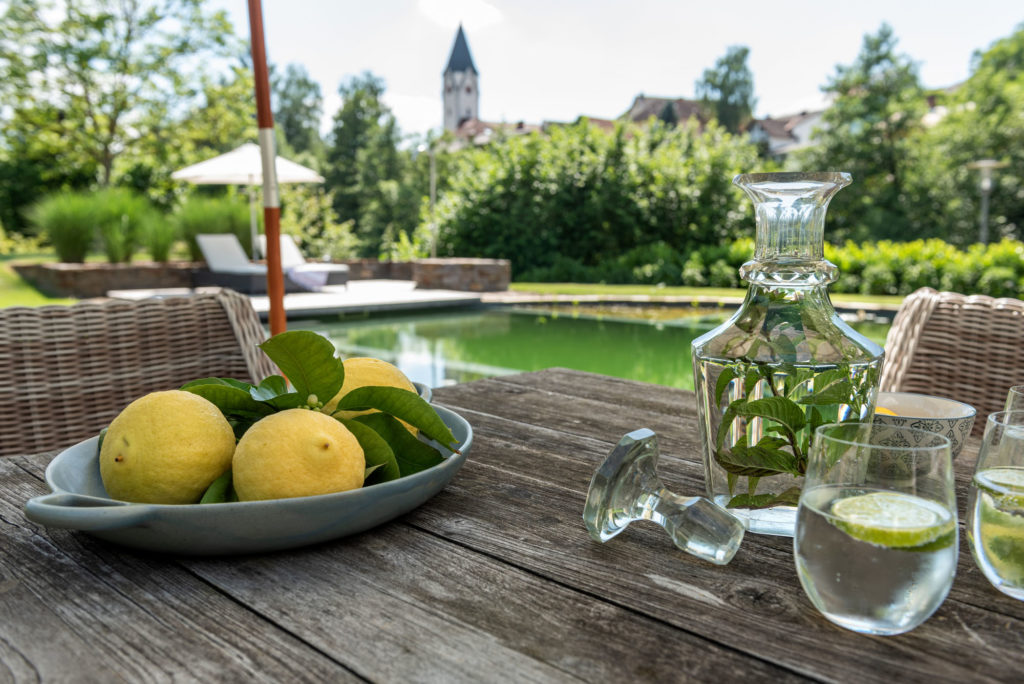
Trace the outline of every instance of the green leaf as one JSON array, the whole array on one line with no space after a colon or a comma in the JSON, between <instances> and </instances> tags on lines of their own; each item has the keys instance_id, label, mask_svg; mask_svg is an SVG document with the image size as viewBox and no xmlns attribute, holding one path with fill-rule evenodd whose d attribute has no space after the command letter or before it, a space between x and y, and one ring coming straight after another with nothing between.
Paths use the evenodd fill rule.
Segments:
<instances>
[{"instance_id":1,"label":"green leaf","mask_svg":"<svg viewBox=\"0 0 1024 684\"><path fill-rule=\"evenodd\" d=\"M736 408L736 414L742 417L759 417L775 421L785 426L794 434L804 427L806 420L804 412L797 403L783 397L769 397L750 401Z\"/></svg>"},{"instance_id":2,"label":"green leaf","mask_svg":"<svg viewBox=\"0 0 1024 684\"><path fill-rule=\"evenodd\" d=\"M223 503L229 501L229 491L232 490L232 471L230 468L212 482L202 496L199 503L203 504L216 503Z\"/></svg>"},{"instance_id":3,"label":"green leaf","mask_svg":"<svg viewBox=\"0 0 1024 684\"><path fill-rule=\"evenodd\" d=\"M745 375L744 386L744 394L749 395L753 390L762 378L759 368L755 367L754 368L748 369Z\"/></svg>"},{"instance_id":4,"label":"green leaf","mask_svg":"<svg viewBox=\"0 0 1024 684\"><path fill-rule=\"evenodd\" d=\"M98 436L97 453L102 450L103 441L104 441L109 428L105 427L106 428L101 429Z\"/></svg>"},{"instance_id":5,"label":"green leaf","mask_svg":"<svg viewBox=\"0 0 1024 684\"><path fill-rule=\"evenodd\" d=\"M399 479L402 475L395 454L388 442L370 426L355 420L346 419L335 416L357 439L364 451L367 466L373 466L375 474L371 483L364 482L364 486Z\"/></svg>"},{"instance_id":6,"label":"green leaf","mask_svg":"<svg viewBox=\"0 0 1024 684\"><path fill-rule=\"evenodd\" d=\"M717 379L715 391L715 400L716 404L720 404L722 399L722 395L725 391L730 383L738 376L736 370L731 367L727 367L722 372Z\"/></svg>"},{"instance_id":7,"label":"green leaf","mask_svg":"<svg viewBox=\"0 0 1024 684\"><path fill-rule=\"evenodd\" d=\"M203 384L189 387L185 390L206 398L217 406L225 416L260 417L268 415L274 412L273 408L255 400L250 396L249 392L226 384Z\"/></svg>"},{"instance_id":8,"label":"green leaf","mask_svg":"<svg viewBox=\"0 0 1024 684\"><path fill-rule=\"evenodd\" d=\"M739 476L733 473L727 472L727 484L730 495L733 493L736 484L738 480Z\"/></svg>"},{"instance_id":9,"label":"green leaf","mask_svg":"<svg viewBox=\"0 0 1024 684\"><path fill-rule=\"evenodd\" d=\"M764 436L754 447L739 443L728 450L721 450L715 453L715 461L727 472L746 477L763 477L785 473L800 475L798 468L798 460L793 454L782 449L787 444L785 440L771 436Z\"/></svg>"},{"instance_id":10,"label":"green leaf","mask_svg":"<svg viewBox=\"0 0 1024 684\"><path fill-rule=\"evenodd\" d=\"M740 494L733 497L727 504L726 508L748 508L752 509L763 508L770 506L775 496L771 494L754 495L746 494Z\"/></svg>"},{"instance_id":11,"label":"green leaf","mask_svg":"<svg viewBox=\"0 0 1024 684\"><path fill-rule=\"evenodd\" d=\"M417 428L425 435L441 444L454 449L457 443L454 436L434 409L415 392L397 388L380 386L368 386L355 389L345 395L337 405L337 410L361 410L373 408L396 417Z\"/></svg>"},{"instance_id":12,"label":"green leaf","mask_svg":"<svg viewBox=\"0 0 1024 684\"><path fill-rule=\"evenodd\" d=\"M716 437L716 449L721 449L732 425L737 416L737 407L742 405L746 402L742 398L731 402L723 414L721 422L719 425Z\"/></svg>"},{"instance_id":13,"label":"green leaf","mask_svg":"<svg viewBox=\"0 0 1024 684\"><path fill-rule=\"evenodd\" d=\"M260 382L258 386L250 388L249 392L253 399L260 401L269 401L283 394L289 393L291 391L285 378L279 375L271 375Z\"/></svg>"},{"instance_id":14,"label":"green leaf","mask_svg":"<svg viewBox=\"0 0 1024 684\"><path fill-rule=\"evenodd\" d=\"M853 389L852 384L848 381L833 384L820 391L816 390L812 393L801 398L797 401L803 405L823 406L841 404L848 404L851 400Z\"/></svg>"},{"instance_id":15,"label":"green leaf","mask_svg":"<svg viewBox=\"0 0 1024 684\"><path fill-rule=\"evenodd\" d=\"M342 387L344 380L344 371L343 362L335 356L334 344L316 332L299 330L280 333L262 343L260 347L290 381L304 402L311 395L315 395L319 401L325 403L333 398Z\"/></svg>"},{"instance_id":16,"label":"green leaf","mask_svg":"<svg viewBox=\"0 0 1024 684\"><path fill-rule=\"evenodd\" d=\"M402 477L430 468L445 461L438 450L413 436L401 423L393 417L384 413L377 412L360 416L353 420L371 428L387 442L394 454Z\"/></svg>"},{"instance_id":17,"label":"green leaf","mask_svg":"<svg viewBox=\"0 0 1024 684\"><path fill-rule=\"evenodd\" d=\"M378 464L364 469L364 487L368 485L368 480L374 472L383 467L383 464ZM369 483L370 485L375 483Z\"/></svg>"},{"instance_id":18,"label":"green leaf","mask_svg":"<svg viewBox=\"0 0 1024 684\"><path fill-rule=\"evenodd\" d=\"M242 390L248 392L252 386L248 383L228 378L207 377L191 381L182 386L180 390L188 390L195 386L206 385L224 385Z\"/></svg>"},{"instance_id":19,"label":"green leaf","mask_svg":"<svg viewBox=\"0 0 1024 684\"><path fill-rule=\"evenodd\" d=\"M267 403L278 411L290 409L305 405L308 395L301 395L295 391L291 391L287 384L286 379L278 375L273 375L266 378L256 387L250 389L249 393L255 400Z\"/></svg>"}]
</instances>

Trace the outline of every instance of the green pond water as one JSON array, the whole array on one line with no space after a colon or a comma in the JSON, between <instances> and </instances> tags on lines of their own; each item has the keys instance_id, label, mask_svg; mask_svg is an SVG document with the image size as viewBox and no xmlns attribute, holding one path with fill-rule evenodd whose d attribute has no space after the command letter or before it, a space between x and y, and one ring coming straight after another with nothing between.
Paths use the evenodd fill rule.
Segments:
<instances>
[{"instance_id":1,"label":"green pond water","mask_svg":"<svg viewBox=\"0 0 1024 684\"><path fill-rule=\"evenodd\" d=\"M568 307L541 309L484 308L403 314L289 321L289 329L312 329L330 338L344 357L371 356L395 363L411 380L437 387L488 377L559 366L686 389L693 389L690 341L719 324L729 314L723 310L699 310L671 307L604 307L600 308ZM881 344L888 328L888 323L856 323L854 327Z\"/></svg>"}]
</instances>

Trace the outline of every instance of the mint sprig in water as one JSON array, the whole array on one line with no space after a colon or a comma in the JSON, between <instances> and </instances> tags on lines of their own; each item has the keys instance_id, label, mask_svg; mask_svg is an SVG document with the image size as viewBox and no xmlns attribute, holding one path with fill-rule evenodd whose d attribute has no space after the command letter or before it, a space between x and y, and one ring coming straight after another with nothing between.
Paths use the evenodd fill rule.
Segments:
<instances>
[{"instance_id":1,"label":"mint sprig in water","mask_svg":"<svg viewBox=\"0 0 1024 684\"><path fill-rule=\"evenodd\" d=\"M229 378L202 378L183 385L181 389L202 396L218 407L239 438L257 421L276 412L296 408L319 410L339 392L344 383L344 364L335 355L335 348L329 340L311 331L289 331L268 339L260 347L285 375L273 375L254 385ZM457 451L457 440L434 409L416 393L392 387L363 387L346 394L337 409L374 409L378 412L350 420L333 415L353 433L363 449L367 464L366 486L400 478L444 461L438 449L413 436L396 419L404 421L438 443ZM205 502L231 501L230 474L212 485Z\"/></svg>"},{"instance_id":2,"label":"mint sprig in water","mask_svg":"<svg viewBox=\"0 0 1024 684\"><path fill-rule=\"evenodd\" d=\"M727 506L733 508L767 508L782 505L796 505L800 493L798 487L792 487L778 494L756 493L761 478L783 475L805 476L811 443L816 429L824 423L838 421L840 405L849 407L848 421L858 421L867 406L878 370L872 366L859 375L853 373L849 364L843 363L822 372L789 364L768 364L743 359L723 369L716 382L715 399L719 406L728 389L742 381L742 396L727 403L715 437L714 460L726 473L731 498ZM748 427L752 420L759 419L761 425L760 436L756 443L750 445L746 429L735 437L731 446L726 443L737 419L743 419L743 425ZM747 491L742 494L735 491L741 477L747 478ZM769 396L757 398L750 395L759 384ZM808 383L813 385L812 391L807 391Z\"/></svg>"}]
</instances>

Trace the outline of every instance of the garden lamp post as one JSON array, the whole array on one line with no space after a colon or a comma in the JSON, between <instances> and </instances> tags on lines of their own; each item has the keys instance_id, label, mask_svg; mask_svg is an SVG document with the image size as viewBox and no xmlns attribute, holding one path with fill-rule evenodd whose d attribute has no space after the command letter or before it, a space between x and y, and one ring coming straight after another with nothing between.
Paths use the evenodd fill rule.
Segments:
<instances>
[{"instance_id":1,"label":"garden lamp post","mask_svg":"<svg viewBox=\"0 0 1024 684\"><path fill-rule=\"evenodd\" d=\"M1002 162L991 159L986 159L968 163L966 168L979 170L980 174L981 207L979 221L979 242L985 245L988 241L989 197L991 193L993 170L1007 166L1008 162Z\"/></svg>"}]
</instances>

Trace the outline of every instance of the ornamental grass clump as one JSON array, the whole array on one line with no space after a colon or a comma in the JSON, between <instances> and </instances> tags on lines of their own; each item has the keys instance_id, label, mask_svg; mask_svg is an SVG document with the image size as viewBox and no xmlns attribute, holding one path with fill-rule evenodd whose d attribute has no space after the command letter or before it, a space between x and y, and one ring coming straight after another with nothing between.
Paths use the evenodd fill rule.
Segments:
<instances>
[{"instance_id":1,"label":"ornamental grass clump","mask_svg":"<svg viewBox=\"0 0 1024 684\"><path fill-rule=\"evenodd\" d=\"M31 207L28 212L29 222L40 236L52 243L60 262L83 263L87 254L95 241L97 220L96 207L87 193L61 192L47 196Z\"/></svg>"},{"instance_id":2,"label":"ornamental grass clump","mask_svg":"<svg viewBox=\"0 0 1024 684\"><path fill-rule=\"evenodd\" d=\"M175 211L172 218L179 235L186 241L193 261L202 261L203 257L196 241L196 235L231 233L235 234L248 254L253 255L251 242L249 210L246 205L232 198L191 197Z\"/></svg>"}]
</instances>

